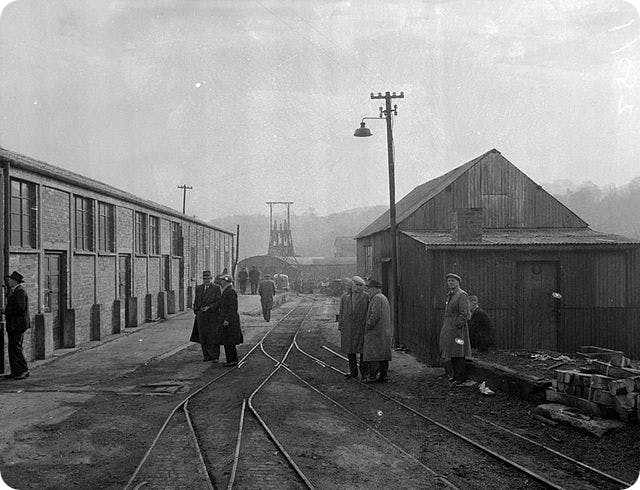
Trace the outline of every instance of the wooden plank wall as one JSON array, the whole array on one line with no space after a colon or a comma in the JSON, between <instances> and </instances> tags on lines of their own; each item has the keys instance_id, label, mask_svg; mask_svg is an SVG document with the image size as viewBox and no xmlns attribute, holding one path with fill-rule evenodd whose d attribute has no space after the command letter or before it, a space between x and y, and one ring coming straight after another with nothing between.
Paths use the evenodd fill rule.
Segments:
<instances>
[{"instance_id":1,"label":"wooden plank wall","mask_svg":"<svg viewBox=\"0 0 640 490\"><path fill-rule=\"evenodd\" d=\"M401 317L401 342L409 347L419 359L432 362L438 359L438 338L443 316L446 294L445 273L452 271L462 275L462 289L478 296L482 307L488 312L495 324L497 349L524 349L524 332L518 325L517 261L558 261L560 268L558 284L563 297L559 307L558 347L560 351L572 353L581 345L593 345L622 350L630 356L640 359L640 269L640 250L548 251L535 251L521 252L513 250L492 251L456 250L426 250L424 245L402 234L400 239Z\"/></svg>"},{"instance_id":2,"label":"wooden plank wall","mask_svg":"<svg viewBox=\"0 0 640 490\"><path fill-rule=\"evenodd\" d=\"M399 226L403 230L447 230L451 228L451 213L455 208L482 207L484 216L484 227L489 229L569 227L585 227L586 223L574 214L507 160L498 154L490 154L460 177L447 188L419 208Z\"/></svg>"}]
</instances>

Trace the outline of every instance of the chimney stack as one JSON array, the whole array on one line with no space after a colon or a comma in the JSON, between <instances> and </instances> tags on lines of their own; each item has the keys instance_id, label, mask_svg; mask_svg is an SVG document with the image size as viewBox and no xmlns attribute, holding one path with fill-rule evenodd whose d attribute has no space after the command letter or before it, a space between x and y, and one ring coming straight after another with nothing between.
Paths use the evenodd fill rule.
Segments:
<instances>
[{"instance_id":1,"label":"chimney stack","mask_svg":"<svg viewBox=\"0 0 640 490\"><path fill-rule=\"evenodd\" d=\"M452 241L459 242L482 242L483 214L483 208L457 208L452 213L452 222L451 231Z\"/></svg>"}]
</instances>

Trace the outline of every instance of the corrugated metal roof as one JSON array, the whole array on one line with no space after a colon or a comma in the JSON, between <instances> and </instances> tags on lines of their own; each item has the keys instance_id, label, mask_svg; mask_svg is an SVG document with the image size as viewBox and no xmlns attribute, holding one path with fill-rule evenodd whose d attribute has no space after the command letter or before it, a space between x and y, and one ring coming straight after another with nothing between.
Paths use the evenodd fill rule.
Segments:
<instances>
[{"instance_id":1,"label":"corrugated metal roof","mask_svg":"<svg viewBox=\"0 0 640 490\"><path fill-rule=\"evenodd\" d=\"M195 223L233 235L230 231L214 226L202 220L183 214L176 210L160 204L139 197L109 185L62 168L25 156L4 148L0 147L0 158L4 158L10 162L12 166L29 171L90 190L107 195L148 208L179 218L183 220Z\"/></svg>"},{"instance_id":2,"label":"corrugated metal roof","mask_svg":"<svg viewBox=\"0 0 640 490\"><path fill-rule=\"evenodd\" d=\"M480 156L450 171L415 188L399 201L396 204L396 223L400 223L414 213L418 208L441 192L468 170L488 155L492 153L499 153L497 149L493 149ZM385 230L390 228L390 223L389 210L387 210L363 230L354 237L359 238L371 235Z\"/></svg>"},{"instance_id":3,"label":"corrugated metal roof","mask_svg":"<svg viewBox=\"0 0 640 490\"><path fill-rule=\"evenodd\" d=\"M573 228L567 229L558 228L554 229L524 229L502 230L483 230L482 242L453 242L450 232L442 231L438 232L430 231L400 231L404 234L426 245L459 247L460 246L473 246L482 247L486 246L557 245L607 245L630 244L640 246L640 240L633 239L619 235L603 233L586 228Z\"/></svg>"}]
</instances>

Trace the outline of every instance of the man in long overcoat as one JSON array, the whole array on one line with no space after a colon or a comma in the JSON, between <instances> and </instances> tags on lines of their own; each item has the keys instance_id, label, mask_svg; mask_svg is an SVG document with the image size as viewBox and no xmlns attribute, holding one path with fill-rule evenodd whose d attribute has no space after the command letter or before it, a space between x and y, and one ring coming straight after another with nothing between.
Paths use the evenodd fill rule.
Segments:
<instances>
[{"instance_id":1,"label":"man in long overcoat","mask_svg":"<svg viewBox=\"0 0 640 490\"><path fill-rule=\"evenodd\" d=\"M389 362L392 358L391 348L392 342L392 330L390 314L390 306L387 298L382 294L380 282L370 277L368 284L369 297L363 345L363 358L366 364L367 378L364 382L371 382L375 381L386 382Z\"/></svg>"},{"instance_id":2,"label":"man in long overcoat","mask_svg":"<svg viewBox=\"0 0 640 490\"><path fill-rule=\"evenodd\" d=\"M243 337L238 310L238 298L237 293L233 287L231 276L227 275L220 276L220 283L222 290L219 306L219 313L218 318L220 335L218 343L224 345L226 361L224 367L238 366L238 357L236 345L243 343Z\"/></svg>"},{"instance_id":3,"label":"man in long overcoat","mask_svg":"<svg viewBox=\"0 0 640 490\"><path fill-rule=\"evenodd\" d=\"M203 361L209 361L217 363L219 358L219 346L217 329L218 325L217 321L219 304L221 296L221 291L219 286L212 283L212 273L209 271L203 271L203 284L196 286L195 297L193 305L193 311L195 314L194 324L190 340L201 344L203 356Z\"/></svg>"},{"instance_id":4,"label":"man in long overcoat","mask_svg":"<svg viewBox=\"0 0 640 490\"><path fill-rule=\"evenodd\" d=\"M367 316L369 297L364 291L365 282L360 276L354 276L351 280L351 287L342 295L340 305L338 327L341 333L341 349L347 356L349 364L350 372L346 377L353 378L358 378L358 365L357 354L360 354L360 373L364 380L366 376L366 370L364 369L363 354L364 333Z\"/></svg>"},{"instance_id":5,"label":"man in long overcoat","mask_svg":"<svg viewBox=\"0 0 640 490\"><path fill-rule=\"evenodd\" d=\"M263 316L265 321L269 322L270 320L271 311L273 307L273 303L274 297L276 293L276 285L269 274L265 274L264 278L260 283L258 289L258 294L260 295L260 299L261 303Z\"/></svg>"},{"instance_id":6,"label":"man in long overcoat","mask_svg":"<svg viewBox=\"0 0 640 490\"><path fill-rule=\"evenodd\" d=\"M252 295L257 294L258 286L261 274L254 264L253 266L250 267L248 274L250 285Z\"/></svg>"},{"instance_id":7,"label":"man in long overcoat","mask_svg":"<svg viewBox=\"0 0 640 490\"><path fill-rule=\"evenodd\" d=\"M446 278L448 291L443 323L440 335L439 344L441 357L445 360L450 360L453 372L453 381L457 384L462 383L466 380L465 357L471 356L471 347L469 338L468 323L470 316L468 295L460 286L461 279L459 275L452 273L447 273Z\"/></svg>"},{"instance_id":8,"label":"man in long overcoat","mask_svg":"<svg viewBox=\"0 0 640 490\"><path fill-rule=\"evenodd\" d=\"M7 287L7 300L4 312L6 319L6 328L8 340L8 350L10 369L10 373L4 377L7 379L23 379L29 376L28 366L24 356L22 348L24 333L30 326L29 303L27 292L23 284L23 277L18 271L13 271L12 274L5 277L5 283Z\"/></svg>"}]
</instances>

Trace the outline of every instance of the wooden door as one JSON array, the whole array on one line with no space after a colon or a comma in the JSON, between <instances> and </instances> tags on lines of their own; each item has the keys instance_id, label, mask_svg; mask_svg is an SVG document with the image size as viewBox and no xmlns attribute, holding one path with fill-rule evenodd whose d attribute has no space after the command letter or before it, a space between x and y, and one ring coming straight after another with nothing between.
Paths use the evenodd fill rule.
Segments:
<instances>
[{"instance_id":1,"label":"wooden door","mask_svg":"<svg viewBox=\"0 0 640 490\"><path fill-rule=\"evenodd\" d=\"M119 279L118 296L120 303L120 311L121 325L125 327L130 326L128 321L129 317L129 299L131 296L131 260L130 255L119 255L119 270L118 268Z\"/></svg>"},{"instance_id":2,"label":"wooden door","mask_svg":"<svg viewBox=\"0 0 640 490\"><path fill-rule=\"evenodd\" d=\"M518 306L520 323L519 328L523 347L527 349L542 349L557 350L558 320L557 300L551 295L557 291L559 263L552 261L528 261L517 263L519 300Z\"/></svg>"},{"instance_id":3,"label":"wooden door","mask_svg":"<svg viewBox=\"0 0 640 490\"><path fill-rule=\"evenodd\" d=\"M62 348L64 345L63 323L64 297L64 254L58 253L45 253L44 258L43 270L44 278L44 312L51 313L54 349Z\"/></svg>"}]
</instances>

